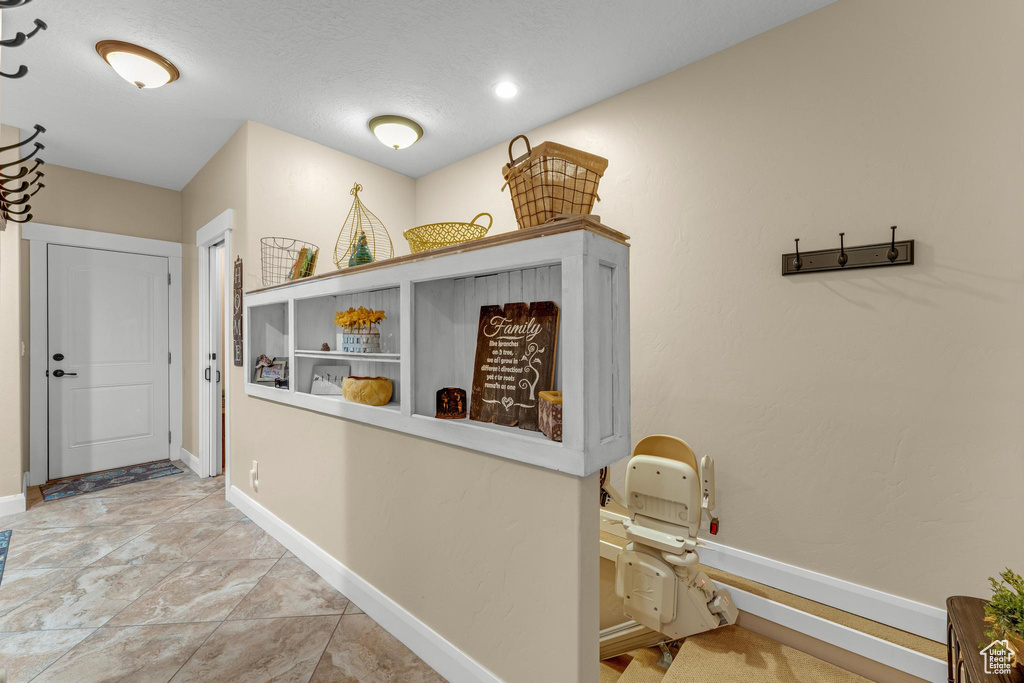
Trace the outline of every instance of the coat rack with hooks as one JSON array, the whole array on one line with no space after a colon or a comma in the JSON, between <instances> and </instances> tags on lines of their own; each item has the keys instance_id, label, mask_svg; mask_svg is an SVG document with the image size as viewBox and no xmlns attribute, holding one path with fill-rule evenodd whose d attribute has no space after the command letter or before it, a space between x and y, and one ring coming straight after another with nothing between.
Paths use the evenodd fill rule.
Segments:
<instances>
[{"instance_id":1,"label":"coat rack with hooks","mask_svg":"<svg viewBox=\"0 0 1024 683\"><path fill-rule=\"evenodd\" d=\"M914 261L914 240L896 241L897 226L891 226L891 238L889 242L848 247L845 244L845 233L840 231L840 248L827 249L805 252L800 250L800 238L795 239L796 251L782 255L782 276L805 273L887 266L912 265Z\"/></svg>"},{"instance_id":2,"label":"coat rack with hooks","mask_svg":"<svg viewBox=\"0 0 1024 683\"><path fill-rule=\"evenodd\" d=\"M46 162L36 156L45 146L35 138L47 132L43 126L36 124L32 135L17 143L0 147L0 153L9 152L20 154L19 149L29 143L33 144L32 150L23 157L14 161L0 163L0 230L3 230L8 222L25 223L32 220L30 199L46 186L40 180L46 175L37 169ZM18 167L15 173L6 173L2 169ZM34 178L25 179L34 172Z\"/></svg>"}]
</instances>

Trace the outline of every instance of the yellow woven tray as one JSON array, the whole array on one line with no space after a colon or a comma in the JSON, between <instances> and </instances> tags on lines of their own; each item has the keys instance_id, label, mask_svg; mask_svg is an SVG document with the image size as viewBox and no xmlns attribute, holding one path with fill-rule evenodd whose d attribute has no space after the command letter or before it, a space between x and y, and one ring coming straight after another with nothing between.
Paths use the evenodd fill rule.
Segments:
<instances>
[{"instance_id":1,"label":"yellow woven tray","mask_svg":"<svg viewBox=\"0 0 1024 683\"><path fill-rule=\"evenodd\" d=\"M484 212L477 215L469 223L457 222L449 222L426 224L409 229L403 233L410 245L411 251L415 253L466 242L484 237L489 230L493 223L493 217L488 213ZM488 226L477 225L477 220L485 216L488 220Z\"/></svg>"}]
</instances>

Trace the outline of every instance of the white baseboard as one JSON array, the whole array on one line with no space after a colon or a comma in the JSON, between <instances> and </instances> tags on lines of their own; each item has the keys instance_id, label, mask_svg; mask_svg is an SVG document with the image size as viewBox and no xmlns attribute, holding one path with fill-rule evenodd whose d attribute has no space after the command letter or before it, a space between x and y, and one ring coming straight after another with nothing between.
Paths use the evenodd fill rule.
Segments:
<instances>
[{"instance_id":1,"label":"white baseboard","mask_svg":"<svg viewBox=\"0 0 1024 683\"><path fill-rule=\"evenodd\" d=\"M332 586L350 599L371 618L394 636L446 679L455 683L472 682L499 683L500 679L372 585L343 565L318 546L236 487L231 485L227 493L227 500L237 507L259 526L283 545Z\"/></svg>"},{"instance_id":2,"label":"white baseboard","mask_svg":"<svg viewBox=\"0 0 1024 683\"><path fill-rule=\"evenodd\" d=\"M23 493L0 497L0 516L4 516L26 511L26 497L24 491Z\"/></svg>"},{"instance_id":3,"label":"white baseboard","mask_svg":"<svg viewBox=\"0 0 1024 683\"><path fill-rule=\"evenodd\" d=\"M199 469L199 462L198 458L183 447L180 447L180 460L198 475L201 476Z\"/></svg>"},{"instance_id":4,"label":"white baseboard","mask_svg":"<svg viewBox=\"0 0 1024 683\"><path fill-rule=\"evenodd\" d=\"M946 643L946 614L945 610L741 550L702 539L699 551L702 564L805 598L942 643ZM601 510L601 530L624 538L623 517L607 510Z\"/></svg>"}]
</instances>

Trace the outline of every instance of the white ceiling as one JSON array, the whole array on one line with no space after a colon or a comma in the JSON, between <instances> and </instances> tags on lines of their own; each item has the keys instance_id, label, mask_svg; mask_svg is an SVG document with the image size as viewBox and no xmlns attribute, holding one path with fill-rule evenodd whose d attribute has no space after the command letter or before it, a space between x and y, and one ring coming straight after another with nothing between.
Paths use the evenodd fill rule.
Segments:
<instances>
[{"instance_id":1,"label":"white ceiling","mask_svg":"<svg viewBox=\"0 0 1024 683\"><path fill-rule=\"evenodd\" d=\"M28 130L37 122L47 127L45 158L47 162L180 190L246 119L254 120L416 177L671 71L828 4L831 0L420 0L357 2L350 0L190 0L36 0L23 8L3 11L3 37L28 29L37 15L51 27L22 46L3 50L4 71L13 72L21 62L30 66L28 77L3 82L2 122ZM139 43L166 56L181 70L181 80L159 89L139 91L122 80L95 53L94 44L105 38ZM377 142L365 125L371 117L387 112L409 116L424 126L424 138L412 148L394 152ZM522 88L517 98L503 102L490 93L493 83L510 78Z\"/></svg>"}]
</instances>

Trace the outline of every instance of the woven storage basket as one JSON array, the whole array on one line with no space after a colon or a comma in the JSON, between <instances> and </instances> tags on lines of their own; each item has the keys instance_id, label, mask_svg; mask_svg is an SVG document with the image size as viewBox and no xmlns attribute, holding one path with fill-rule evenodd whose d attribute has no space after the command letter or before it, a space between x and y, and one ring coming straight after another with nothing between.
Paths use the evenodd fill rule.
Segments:
<instances>
[{"instance_id":1,"label":"woven storage basket","mask_svg":"<svg viewBox=\"0 0 1024 683\"><path fill-rule=\"evenodd\" d=\"M407 230L403 233L410 245L411 252L415 253L466 242L484 237L489 230L493 223L493 217L488 213L484 212L477 215L469 223L449 222L422 225ZM485 227L475 222L483 216L487 217L489 224Z\"/></svg>"},{"instance_id":2,"label":"woven storage basket","mask_svg":"<svg viewBox=\"0 0 1024 683\"><path fill-rule=\"evenodd\" d=\"M532 148L525 135L518 135L509 144L509 163L503 167L503 175L510 190L513 207L520 228L528 228L548 222L561 214L591 214L595 200L599 201L597 190L600 179L607 167L608 159L549 141ZM513 144L519 139L524 139L528 152L516 159L512 155Z\"/></svg>"}]
</instances>

